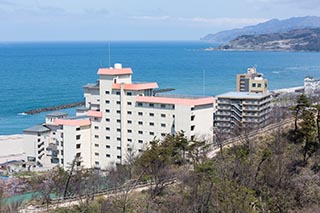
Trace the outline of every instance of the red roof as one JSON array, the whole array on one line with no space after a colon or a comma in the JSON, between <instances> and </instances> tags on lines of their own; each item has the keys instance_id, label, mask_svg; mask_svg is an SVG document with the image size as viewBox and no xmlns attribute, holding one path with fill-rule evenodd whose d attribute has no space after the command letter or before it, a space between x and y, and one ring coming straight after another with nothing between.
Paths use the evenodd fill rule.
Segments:
<instances>
[{"instance_id":1,"label":"red roof","mask_svg":"<svg viewBox=\"0 0 320 213\"><path fill-rule=\"evenodd\" d=\"M164 97L146 96L137 96L136 99L137 102L157 103L164 104L175 104L179 105L196 106L201 105L212 104L214 103L214 99L213 97L199 98L194 99L190 98L178 98Z\"/></svg>"},{"instance_id":2,"label":"red roof","mask_svg":"<svg viewBox=\"0 0 320 213\"><path fill-rule=\"evenodd\" d=\"M153 83L145 83L129 84L124 84L124 90L142 90L158 88L158 84L155 82L151 82ZM121 88L121 84L113 84L112 87L112 89L119 89Z\"/></svg>"},{"instance_id":3,"label":"red roof","mask_svg":"<svg viewBox=\"0 0 320 213\"><path fill-rule=\"evenodd\" d=\"M86 119L72 120L59 119L56 119L55 122L56 125L60 125L73 126L87 126L91 124L90 120Z\"/></svg>"},{"instance_id":4,"label":"red roof","mask_svg":"<svg viewBox=\"0 0 320 213\"><path fill-rule=\"evenodd\" d=\"M130 68L100 68L98 71L98 75L127 75L132 74L132 69Z\"/></svg>"},{"instance_id":5,"label":"red roof","mask_svg":"<svg viewBox=\"0 0 320 213\"><path fill-rule=\"evenodd\" d=\"M102 116L102 112L98 111L95 111L91 110L87 112L87 116L93 117L97 117L101 118Z\"/></svg>"}]
</instances>

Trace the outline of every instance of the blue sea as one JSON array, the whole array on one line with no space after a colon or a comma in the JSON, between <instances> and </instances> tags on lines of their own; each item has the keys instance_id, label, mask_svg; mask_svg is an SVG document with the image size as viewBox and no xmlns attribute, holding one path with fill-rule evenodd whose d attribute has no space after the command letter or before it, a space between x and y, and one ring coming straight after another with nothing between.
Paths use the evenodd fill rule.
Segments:
<instances>
[{"instance_id":1,"label":"blue sea","mask_svg":"<svg viewBox=\"0 0 320 213\"><path fill-rule=\"evenodd\" d=\"M107 67L116 63L121 63L125 66L133 69L133 80L145 82L150 81L157 81L161 88L175 88L174 93L181 94L204 95L214 96L228 91L235 90L235 79L237 73L245 73L248 66L256 66L258 71L262 72L269 81L269 89L276 89L303 85L303 78L308 75L320 78L320 53L310 52L254 52L220 51L203 51L211 44L200 42L73 42L61 42L57 43L0 43L0 81L1 85L0 96L0 135L23 133L23 129L43 122L46 113L34 115L21 115L22 112L32 109L69 103L83 100L83 85L97 81L97 71L99 67ZM67 112L74 113L74 109L68 109ZM108 47L110 43L110 55Z\"/></svg>"}]
</instances>

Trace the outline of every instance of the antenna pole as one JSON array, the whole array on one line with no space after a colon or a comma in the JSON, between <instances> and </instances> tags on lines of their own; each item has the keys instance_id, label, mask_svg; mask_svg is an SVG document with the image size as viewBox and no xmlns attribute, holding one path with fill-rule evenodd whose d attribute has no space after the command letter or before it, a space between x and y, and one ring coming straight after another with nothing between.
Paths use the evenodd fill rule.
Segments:
<instances>
[{"instance_id":1,"label":"antenna pole","mask_svg":"<svg viewBox=\"0 0 320 213\"><path fill-rule=\"evenodd\" d=\"M203 70L203 96L205 96L205 70Z\"/></svg>"},{"instance_id":2,"label":"antenna pole","mask_svg":"<svg viewBox=\"0 0 320 213\"><path fill-rule=\"evenodd\" d=\"M110 48L110 43L108 43L108 57L109 67L111 67L111 61Z\"/></svg>"}]
</instances>

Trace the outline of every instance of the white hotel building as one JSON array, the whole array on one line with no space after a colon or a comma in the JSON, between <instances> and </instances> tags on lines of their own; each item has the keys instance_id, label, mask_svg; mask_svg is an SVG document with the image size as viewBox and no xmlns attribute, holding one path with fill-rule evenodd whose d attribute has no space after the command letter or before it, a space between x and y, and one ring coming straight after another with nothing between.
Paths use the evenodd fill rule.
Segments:
<instances>
[{"instance_id":1,"label":"white hotel building","mask_svg":"<svg viewBox=\"0 0 320 213\"><path fill-rule=\"evenodd\" d=\"M80 165L86 168L98 167L103 168L117 164L125 163L129 152L138 153L143 151L154 138L160 139L167 134L171 134L183 130L189 139L204 135L211 136L212 132L214 108L214 97L206 97L164 96L155 93L154 89L158 88L157 83L132 83L132 68L122 68L121 64L115 64L114 68L102 68L98 70L99 79L96 84L89 84L84 87L85 107L77 109L77 116L73 118L67 117L65 113L55 112L47 115L45 124L24 130L27 160L33 160L38 167L49 168L58 165L68 168L75 156L82 158Z\"/></svg>"}]
</instances>

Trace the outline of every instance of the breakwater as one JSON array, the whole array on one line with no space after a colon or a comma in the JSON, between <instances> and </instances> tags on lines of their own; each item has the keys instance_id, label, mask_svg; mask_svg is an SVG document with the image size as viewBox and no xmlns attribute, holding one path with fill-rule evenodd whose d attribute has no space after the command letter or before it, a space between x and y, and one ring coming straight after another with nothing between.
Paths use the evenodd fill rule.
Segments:
<instances>
[{"instance_id":1,"label":"breakwater","mask_svg":"<svg viewBox=\"0 0 320 213\"><path fill-rule=\"evenodd\" d=\"M26 111L23 113L26 114L31 115L40 113L50 111L54 111L58 110L71 108L81 106L85 105L84 104L84 102L77 102L73 103L65 104L62 105L47 107L34 109Z\"/></svg>"}]
</instances>

